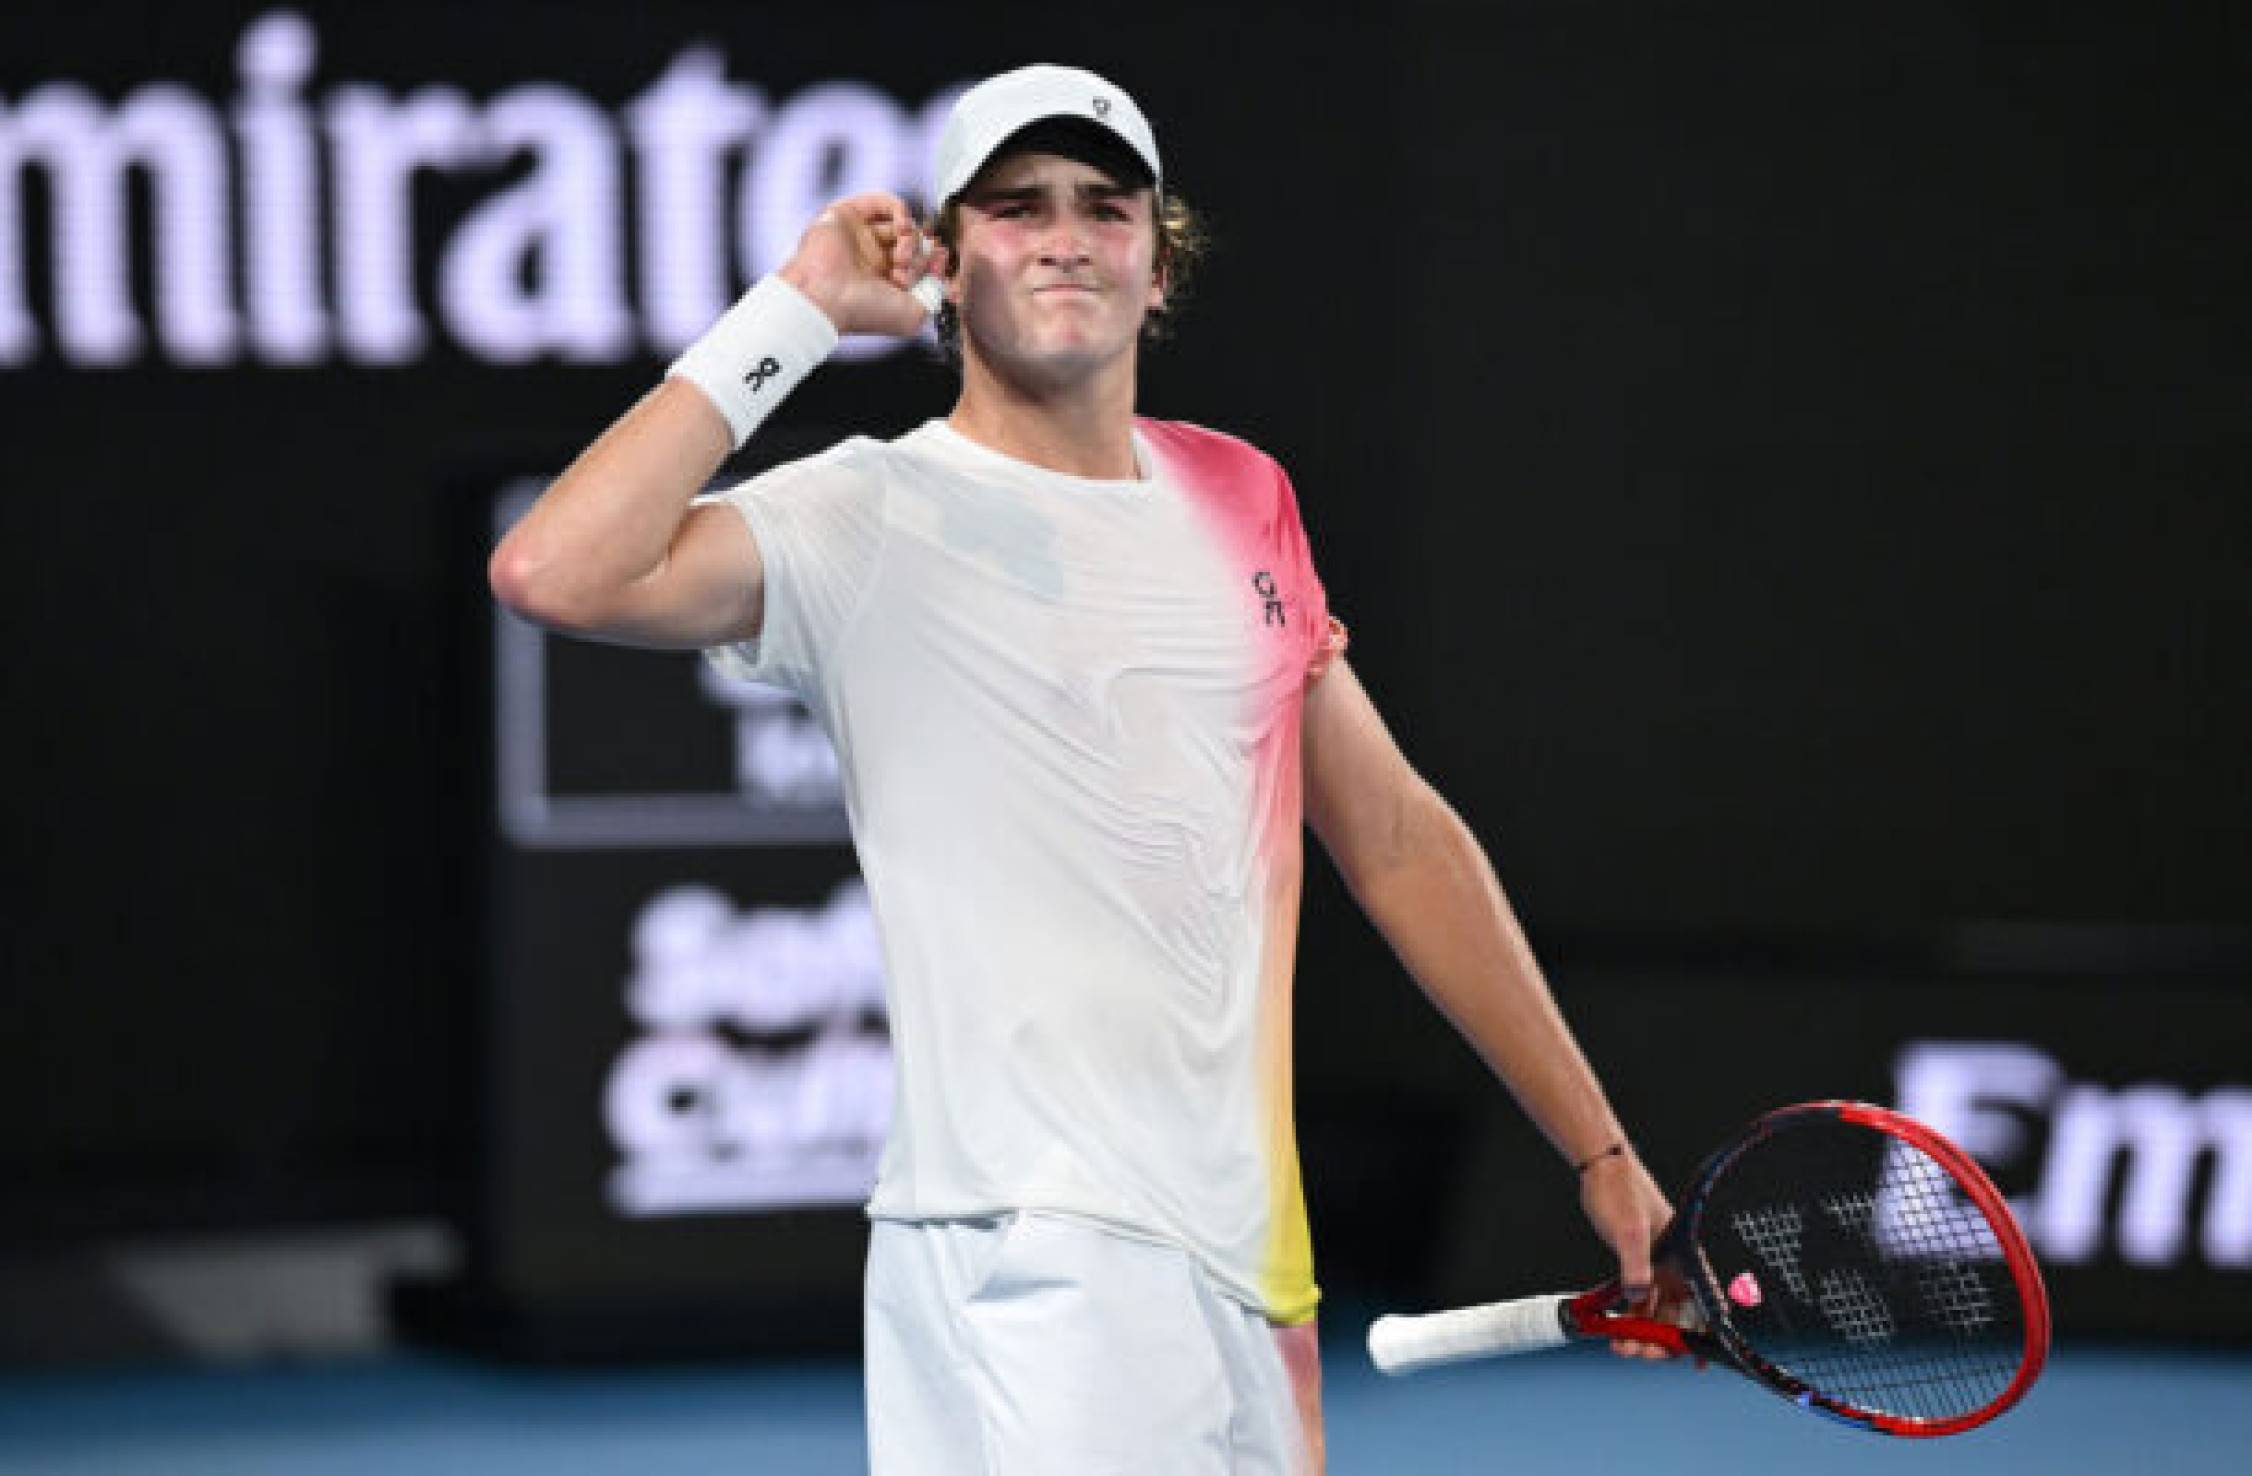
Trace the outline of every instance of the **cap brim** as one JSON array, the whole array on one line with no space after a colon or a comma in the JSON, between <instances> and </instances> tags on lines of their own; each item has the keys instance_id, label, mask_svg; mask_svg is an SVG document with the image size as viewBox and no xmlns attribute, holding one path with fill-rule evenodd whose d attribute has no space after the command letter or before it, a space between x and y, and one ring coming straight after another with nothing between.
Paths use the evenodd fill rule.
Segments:
<instances>
[{"instance_id":1,"label":"cap brim","mask_svg":"<svg viewBox=\"0 0 2252 1476\"><path fill-rule=\"evenodd\" d=\"M954 193L956 197L969 191L978 179L1009 158L1026 153L1047 153L1074 160L1099 170L1120 185L1132 188L1157 188L1158 177L1138 151L1118 133L1102 125L1076 115L1060 114L1032 121L1012 132L991 148Z\"/></svg>"}]
</instances>

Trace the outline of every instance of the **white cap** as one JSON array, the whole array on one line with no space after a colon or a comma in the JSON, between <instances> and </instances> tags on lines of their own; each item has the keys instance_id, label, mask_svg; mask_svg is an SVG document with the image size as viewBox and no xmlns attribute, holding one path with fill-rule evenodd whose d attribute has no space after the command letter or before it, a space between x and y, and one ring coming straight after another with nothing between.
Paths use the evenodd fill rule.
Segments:
<instances>
[{"instance_id":1,"label":"white cap","mask_svg":"<svg viewBox=\"0 0 2252 1476\"><path fill-rule=\"evenodd\" d=\"M1052 118L1076 118L1108 131L1128 146L1161 185L1162 172L1152 127L1126 91L1088 70L1037 63L992 77L967 90L956 102L943 129L936 153L934 205L944 203L965 188L999 147L1026 126Z\"/></svg>"}]
</instances>

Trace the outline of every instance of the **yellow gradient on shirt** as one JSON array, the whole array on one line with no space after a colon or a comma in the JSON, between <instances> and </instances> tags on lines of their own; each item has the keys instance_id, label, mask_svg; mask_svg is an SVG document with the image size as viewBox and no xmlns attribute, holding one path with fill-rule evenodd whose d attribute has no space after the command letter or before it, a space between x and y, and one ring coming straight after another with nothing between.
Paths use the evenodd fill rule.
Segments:
<instances>
[{"instance_id":1,"label":"yellow gradient on shirt","mask_svg":"<svg viewBox=\"0 0 2252 1476\"><path fill-rule=\"evenodd\" d=\"M1315 1316L1319 1300L1294 1125L1292 1028L1295 946L1302 877L1297 806L1291 805L1286 838L1270 846L1263 957L1260 984L1259 1073L1266 1128L1269 1189L1267 1247L1261 1271L1261 1290L1268 1317L1282 1324L1300 1324ZM1291 772L1284 791L1296 795L1296 752L1287 758Z\"/></svg>"}]
</instances>

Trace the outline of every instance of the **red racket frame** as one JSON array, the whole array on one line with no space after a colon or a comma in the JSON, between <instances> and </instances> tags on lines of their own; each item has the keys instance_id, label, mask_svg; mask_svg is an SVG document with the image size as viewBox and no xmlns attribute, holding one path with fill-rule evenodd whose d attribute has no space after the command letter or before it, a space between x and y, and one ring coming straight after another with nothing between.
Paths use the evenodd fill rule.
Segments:
<instances>
[{"instance_id":1,"label":"red racket frame","mask_svg":"<svg viewBox=\"0 0 2252 1476\"><path fill-rule=\"evenodd\" d=\"M1616 1280L1569 1300L1560 1312L1574 1336L1641 1341L1724 1362L1800 1404L1855 1426L1897 1436L1919 1438L1957 1434L1991 1420L2019 1401L2044 1367L2052 1331L2047 1296L2035 1256L1999 1191L1977 1162L1923 1123L1888 1109L1860 1102L1830 1101L1789 1106L1765 1114L1701 1167L1680 1211L1654 1247L1654 1260L1677 1271L1692 1289L1710 1330L1687 1329L1658 1319L1614 1311L1622 1296ZM1983 1213L1996 1237L2024 1308L2023 1354L2011 1384L1980 1409L1946 1419L1924 1419L1861 1409L1820 1393L1761 1357L1731 1331L1726 1305L1707 1267L1700 1264L1690 1237L1711 1186L1732 1162L1755 1143L1781 1129L1819 1114L1877 1130L1911 1145L1942 1166Z\"/></svg>"}]
</instances>

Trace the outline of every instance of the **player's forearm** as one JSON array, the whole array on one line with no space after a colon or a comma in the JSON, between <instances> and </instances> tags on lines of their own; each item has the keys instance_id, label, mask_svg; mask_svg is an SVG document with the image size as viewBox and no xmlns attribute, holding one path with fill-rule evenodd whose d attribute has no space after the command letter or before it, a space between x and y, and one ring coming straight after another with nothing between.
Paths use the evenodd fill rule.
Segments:
<instances>
[{"instance_id":1,"label":"player's forearm","mask_svg":"<svg viewBox=\"0 0 2252 1476\"><path fill-rule=\"evenodd\" d=\"M630 589L662 567L693 498L706 486L732 448L728 424L704 393L685 381L670 378L643 398L589 446L502 541L491 561L491 583L502 602L528 617L566 629L598 629L608 622Z\"/></svg>"},{"instance_id":2,"label":"player's forearm","mask_svg":"<svg viewBox=\"0 0 2252 1476\"><path fill-rule=\"evenodd\" d=\"M760 603L756 546L706 559L673 556L696 542L689 506L724 461L835 347L842 332L913 333L930 308L910 290L923 270L944 268L945 254L928 252L904 200L872 191L836 203L817 217L782 270L760 281L672 364L668 379L593 444L503 541L491 562L491 584L503 602L530 618L579 633L664 644L698 644L755 633Z\"/></svg>"},{"instance_id":3,"label":"player's forearm","mask_svg":"<svg viewBox=\"0 0 2252 1476\"><path fill-rule=\"evenodd\" d=\"M1619 1121L1559 1009L1483 849L1460 818L1434 794L1425 793L1402 822L1399 843L1392 857L1348 879L1364 908L1418 984L1510 1088L1529 1115L1565 1158L1578 1162L1624 1137Z\"/></svg>"}]
</instances>

